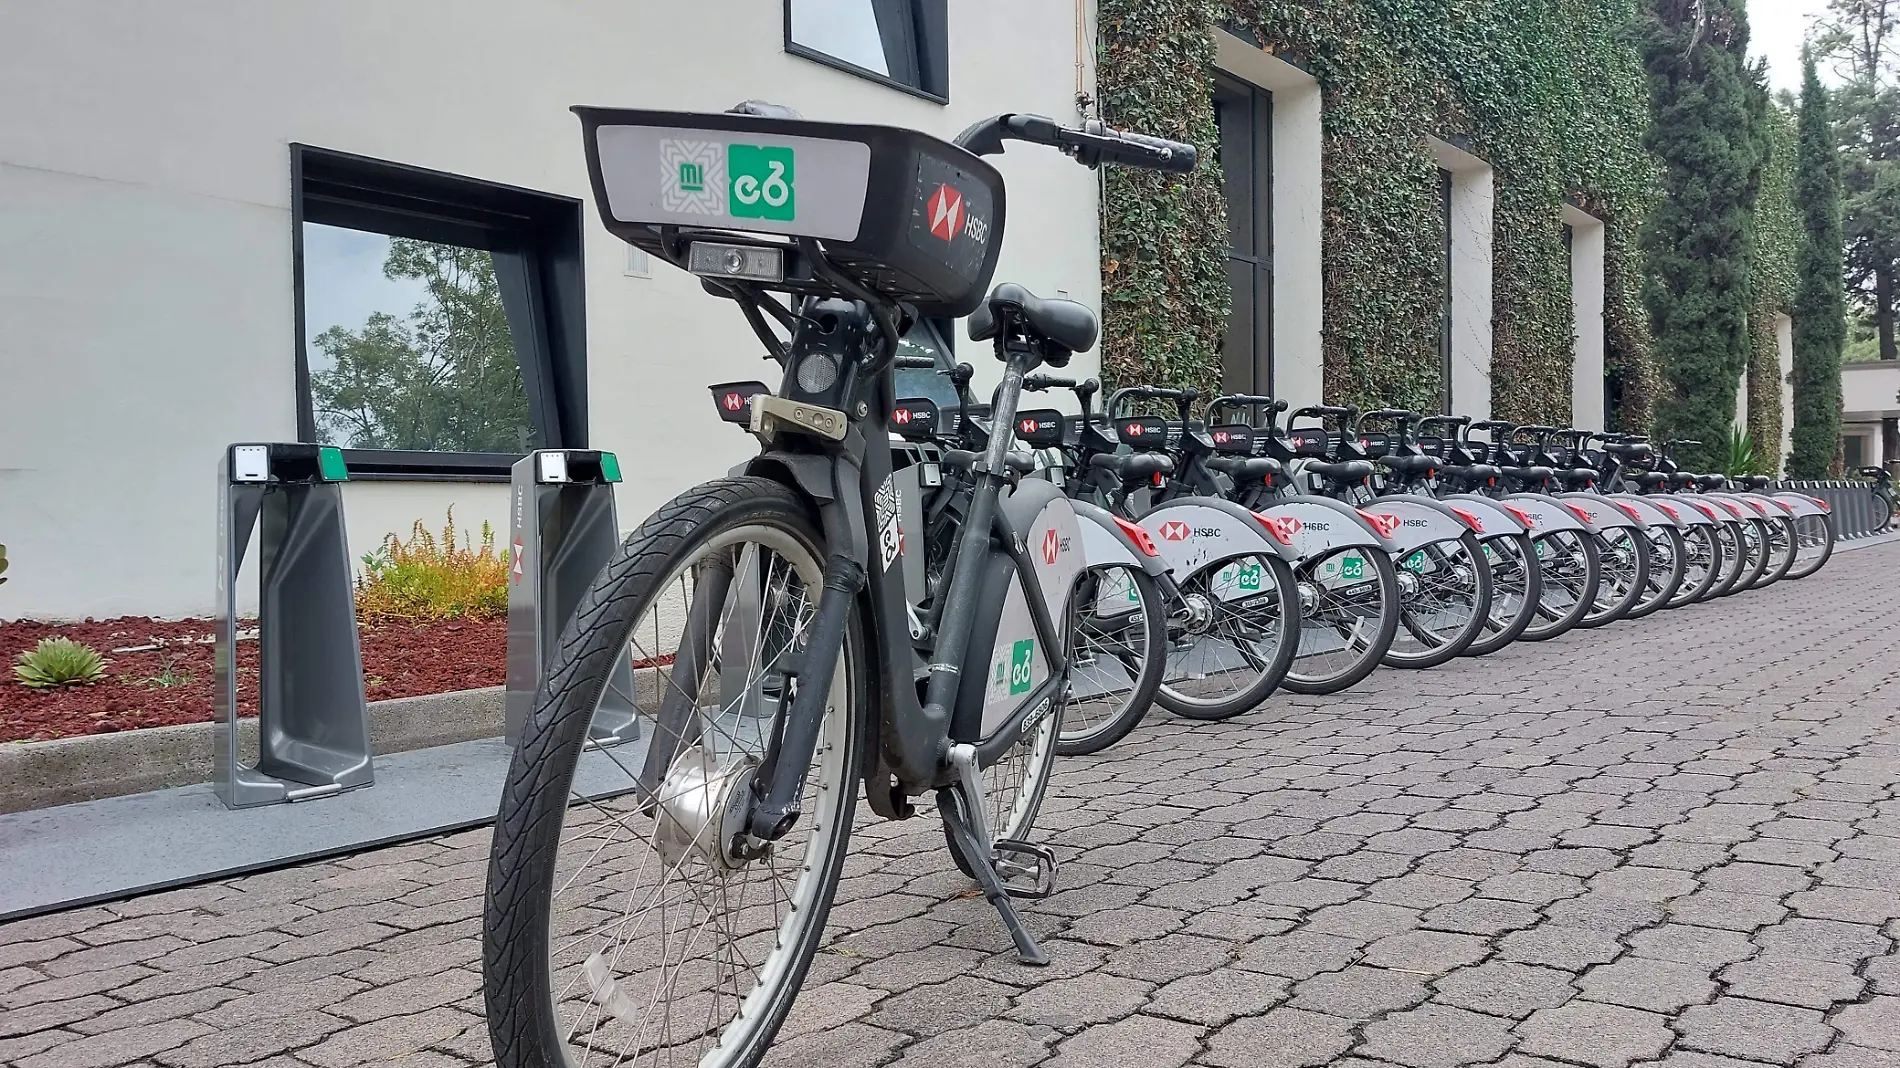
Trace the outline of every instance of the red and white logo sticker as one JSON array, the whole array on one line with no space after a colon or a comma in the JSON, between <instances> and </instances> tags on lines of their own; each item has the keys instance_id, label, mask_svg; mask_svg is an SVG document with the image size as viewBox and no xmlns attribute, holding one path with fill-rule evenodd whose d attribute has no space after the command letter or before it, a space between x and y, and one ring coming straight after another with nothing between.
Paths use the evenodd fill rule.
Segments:
<instances>
[{"instance_id":1,"label":"red and white logo sticker","mask_svg":"<svg viewBox=\"0 0 1900 1068\"><path fill-rule=\"evenodd\" d=\"M1258 520L1267 531L1275 540L1284 545L1292 545L1294 537L1302 530L1303 524L1301 520L1292 516L1276 516L1259 513L1255 513Z\"/></svg>"},{"instance_id":2,"label":"red and white logo sticker","mask_svg":"<svg viewBox=\"0 0 1900 1068\"><path fill-rule=\"evenodd\" d=\"M899 424L907 424L911 421L912 415L910 410L906 408L898 408L893 410L893 421Z\"/></svg>"},{"instance_id":3,"label":"red and white logo sticker","mask_svg":"<svg viewBox=\"0 0 1900 1068\"><path fill-rule=\"evenodd\" d=\"M1139 437L1144 433L1144 425L1138 422L1134 422L1125 425L1124 431L1128 436Z\"/></svg>"},{"instance_id":4,"label":"red and white logo sticker","mask_svg":"<svg viewBox=\"0 0 1900 1068\"><path fill-rule=\"evenodd\" d=\"M963 201L960 193L947 185L941 185L929 201L927 207L930 214L930 230L933 235L947 241L953 241L963 220Z\"/></svg>"},{"instance_id":5,"label":"red and white logo sticker","mask_svg":"<svg viewBox=\"0 0 1900 1068\"><path fill-rule=\"evenodd\" d=\"M1019 422L1019 430L1023 435L1032 434L1038 431L1040 425L1037 419L1031 418L1025 418Z\"/></svg>"},{"instance_id":6,"label":"red and white logo sticker","mask_svg":"<svg viewBox=\"0 0 1900 1068\"><path fill-rule=\"evenodd\" d=\"M1042 543L1042 555L1046 564L1052 565L1056 562L1061 546L1061 542L1056 530L1052 527L1046 533Z\"/></svg>"},{"instance_id":7,"label":"red and white logo sticker","mask_svg":"<svg viewBox=\"0 0 1900 1068\"><path fill-rule=\"evenodd\" d=\"M511 570L512 570L512 581L519 582L524 576L523 562L524 546L523 540L517 536L513 543Z\"/></svg>"},{"instance_id":8,"label":"red and white logo sticker","mask_svg":"<svg viewBox=\"0 0 1900 1068\"><path fill-rule=\"evenodd\" d=\"M1189 536L1190 528L1185 522L1177 521L1164 521L1159 528L1159 534L1164 540L1175 541L1185 540Z\"/></svg>"},{"instance_id":9,"label":"red and white logo sticker","mask_svg":"<svg viewBox=\"0 0 1900 1068\"><path fill-rule=\"evenodd\" d=\"M726 408L731 411L738 411L744 406L744 399L741 394L735 392L726 394L723 399L723 403Z\"/></svg>"}]
</instances>

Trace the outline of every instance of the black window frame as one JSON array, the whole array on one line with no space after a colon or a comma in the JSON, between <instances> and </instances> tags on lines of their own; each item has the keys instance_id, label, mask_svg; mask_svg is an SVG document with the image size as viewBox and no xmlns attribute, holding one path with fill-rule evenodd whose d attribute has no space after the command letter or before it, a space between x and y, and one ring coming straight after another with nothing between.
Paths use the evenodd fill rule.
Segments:
<instances>
[{"instance_id":1,"label":"black window frame","mask_svg":"<svg viewBox=\"0 0 1900 1068\"><path fill-rule=\"evenodd\" d=\"M1440 263L1443 282L1440 316L1439 343L1439 359L1442 383L1442 414L1454 415L1453 398L1454 339L1453 330L1454 286L1453 201L1456 176L1452 170L1441 165L1438 169L1440 215L1443 231Z\"/></svg>"},{"instance_id":2,"label":"black window frame","mask_svg":"<svg viewBox=\"0 0 1900 1068\"><path fill-rule=\"evenodd\" d=\"M870 0L891 75L882 74L793 40L793 0L783 0L784 51L939 104L949 104L948 23L948 0Z\"/></svg>"},{"instance_id":3,"label":"black window frame","mask_svg":"<svg viewBox=\"0 0 1900 1068\"><path fill-rule=\"evenodd\" d=\"M291 151L293 284L298 438L306 443L318 443L307 350L303 234L305 222L486 250L493 255L497 278L528 401L536 447L586 449L588 434L583 202L579 199L293 142ZM343 449L353 480L506 482L520 454Z\"/></svg>"},{"instance_id":4,"label":"black window frame","mask_svg":"<svg viewBox=\"0 0 1900 1068\"><path fill-rule=\"evenodd\" d=\"M1246 250L1237 248L1233 240L1234 221L1232 208L1228 211L1230 238L1226 254L1231 287L1236 270L1246 269L1252 288L1252 324L1251 367L1247 372L1248 382L1232 381L1241 369L1233 365L1227 343L1231 337L1233 310L1223 334L1222 368L1223 384L1228 391L1272 395L1277 371L1273 338L1274 258L1272 128L1272 92L1265 88L1217 71L1214 90L1216 102L1245 103L1248 147L1246 200L1252 233ZM1232 183L1238 170L1223 153L1223 198L1231 204L1235 194ZM1217 143L1224 145L1226 134L1217 130Z\"/></svg>"}]
</instances>

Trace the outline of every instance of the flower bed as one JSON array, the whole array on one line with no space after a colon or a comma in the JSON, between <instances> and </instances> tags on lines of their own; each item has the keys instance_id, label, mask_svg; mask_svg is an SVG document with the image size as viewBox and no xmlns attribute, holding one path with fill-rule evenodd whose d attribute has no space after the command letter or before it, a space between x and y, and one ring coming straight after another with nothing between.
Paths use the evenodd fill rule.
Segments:
<instances>
[{"instance_id":1,"label":"flower bed","mask_svg":"<svg viewBox=\"0 0 1900 1068\"><path fill-rule=\"evenodd\" d=\"M208 620L161 621L139 616L118 619L56 624L27 621L0 623L0 742L57 738L212 720L214 624ZM499 685L505 682L506 621L461 618L416 624L393 622L361 625L360 634L368 698L372 701ZM16 657L43 638L61 636L89 645L108 658L105 678L94 685L35 690L16 683L11 669ZM241 715L255 715L257 696L257 641L238 642L239 700Z\"/></svg>"}]
</instances>

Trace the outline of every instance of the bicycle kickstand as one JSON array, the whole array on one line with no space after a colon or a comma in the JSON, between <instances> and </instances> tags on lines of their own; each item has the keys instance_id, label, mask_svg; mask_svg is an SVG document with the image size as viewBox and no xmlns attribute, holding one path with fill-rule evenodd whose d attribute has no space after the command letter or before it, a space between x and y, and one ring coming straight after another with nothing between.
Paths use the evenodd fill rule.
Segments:
<instances>
[{"instance_id":1,"label":"bicycle kickstand","mask_svg":"<svg viewBox=\"0 0 1900 1068\"><path fill-rule=\"evenodd\" d=\"M968 862L988 902L997 910L1015 945L1021 964L1040 967L1050 964L1050 958L1024 926L1011 898L994 867L989 849L980 842L971 827L964 796L955 786L945 786L938 790L938 805L946 826L959 851Z\"/></svg>"}]
</instances>

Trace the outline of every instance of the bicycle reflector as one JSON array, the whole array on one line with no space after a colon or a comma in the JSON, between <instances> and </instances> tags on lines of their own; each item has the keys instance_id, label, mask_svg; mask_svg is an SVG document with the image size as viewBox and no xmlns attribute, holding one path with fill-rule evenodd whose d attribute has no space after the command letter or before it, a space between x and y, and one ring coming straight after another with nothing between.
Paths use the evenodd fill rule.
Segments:
<instances>
[{"instance_id":1,"label":"bicycle reflector","mask_svg":"<svg viewBox=\"0 0 1900 1068\"><path fill-rule=\"evenodd\" d=\"M1401 520L1398 516L1386 513L1377 513L1358 510L1358 514L1368 522L1383 537L1389 538L1398 530L1401 524Z\"/></svg>"},{"instance_id":2,"label":"bicycle reflector","mask_svg":"<svg viewBox=\"0 0 1900 1068\"><path fill-rule=\"evenodd\" d=\"M1573 502L1561 502L1576 518L1587 526L1592 525L1594 521L1593 515L1587 508Z\"/></svg>"},{"instance_id":3,"label":"bicycle reflector","mask_svg":"<svg viewBox=\"0 0 1900 1068\"><path fill-rule=\"evenodd\" d=\"M765 383L757 381L719 383L709 387L722 420L733 423L746 424L750 421L751 399L755 396L769 393L770 389Z\"/></svg>"},{"instance_id":4,"label":"bicycle reflector","mask_svg":"<svg viewBox=\"0 0 1900 1068\"><path fill-rule=\"evenodd\" d=\"M689 246L688 271L699 276L757 282L780 282L785 278L784 250L779 248L696 241Z\"/></svg>"},{"instance_id":5,"label":"bicycle reflector","mask_svg":"<svg viewBox=\"0 0 1900 1068\"><path fill-rule=\"evenodd\" d=\"M1624 513L1631 519L1640 522L1642 521L1642 516L1634 506L1622 501L1611 500L1611 503Z\"/></svg>"},{"instance_id":6,"label":"bicycle reflector","mask_svg":"<svg viewBox=\"0 0 1900 1068\"><path fill-rule=\"evenodd\" d=\"M1158 558L1160 554L1152 539L1146 531L1137 525L1119 516L1110 515L1117 527L1134 542L1139 550L1148 557Z\"/></svg>"},{"instance_id":7,"label":"bicycle reflector","mask_svg":"<svg viewBox=\"0 0 1900 1068\"><path fill-rule=\"evenodd\" d=\"M1483 533L1484 528L1481 520L1476 514L1469 510L1452 504L1449 509L1458 517L1473 531L1477 533Z\"/></svg>"},{"instance_id":8,"label":"bicycle reflector","mask_svg":"<svg viewBox=\"0 0 1900 1068\"><path fill-rule=\"evenodd\" d=\"M1831 506L1826 500L1816 497L1810 497L1809 499L1825 513L1831 512Z\"/></svg>"},{"instance_id":9,"label":"bicycle reflector","mask_svg":"<svg viewBox=\"0 0 1900 1068\"><path fill-rule=\"evenodd\" d=\"M1659 501L1654 501L1653 503L1672 519L1680 521L1681 517L1680 513L1671 505L1665 502Z\"/></svg>"},{"instance_id":10,"label":"bicycle reflector","mask_svg":"<svg viewBox=\"0 0 1900 1068\"><path fill-rule=\"evenodd\" d=\"M1501 502L1501 507L1522 523L1527 530L1534 529L1537 524L1535 515L1522 507L1508 503Z\"/></svg>"}]
</instances>

